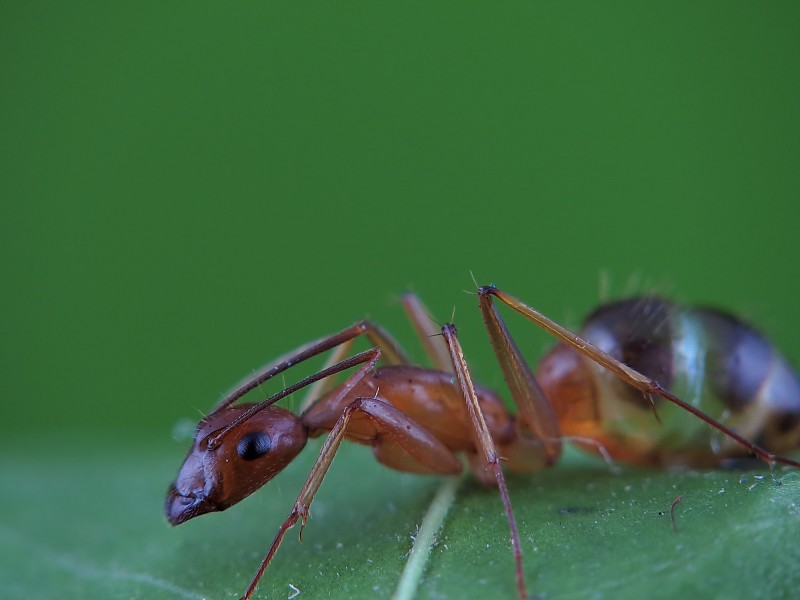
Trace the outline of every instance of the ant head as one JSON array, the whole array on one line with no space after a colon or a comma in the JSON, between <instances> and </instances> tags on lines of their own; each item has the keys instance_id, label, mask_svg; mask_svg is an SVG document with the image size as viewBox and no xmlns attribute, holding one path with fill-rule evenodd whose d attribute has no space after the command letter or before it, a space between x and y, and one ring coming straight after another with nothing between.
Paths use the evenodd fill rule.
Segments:
<instances>
[{"instance_id":1,"label":"ant head","mask_svg":"<svg viewBox=\"0 0 800 600\"><path fill-rule=\"evenodd\" d=\"M193 445L188 454L173 485L168 490L165 508L168 521L174 526L201 514L224 510L237 503L258 489L287 466L306 444L307 431L297 415L280 407L268 406L232 428L209 444L220 432L254 405L243 404L227 408L211 415L200 422L196 431Z\"/></svg>"}]
</instances>

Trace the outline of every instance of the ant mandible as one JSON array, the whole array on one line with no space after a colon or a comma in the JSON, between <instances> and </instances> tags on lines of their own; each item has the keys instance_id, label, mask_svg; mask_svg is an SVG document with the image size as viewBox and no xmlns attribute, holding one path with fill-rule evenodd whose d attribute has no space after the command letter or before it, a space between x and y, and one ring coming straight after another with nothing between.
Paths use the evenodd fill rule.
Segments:
<instances>
[{"instance_id":1,"label":"ant mandible","mask_svg":"<svg viewBox=\"0 0 800 600\"><path fill-rule=\"evenodd\" d=\"M377 461L402 472L453 475L463 471L458 455L464 453L474 474L483 484L499 488L509 526L520 600L527 600L520 540L500 461L516 472L532 472L554 465L560 456L562 438L573 437L591 450L599 449L620 462L649 466L671 465L710 466L744 455L754 455L766 462L800 467L800 462L775 455L800 446L800 379L763 336L731 315L712 309L683 309L655 297L625 300L598 308L586 321L581 338L515 298L491 285L478 288L479 303L493 348L518 411L512 416L493 391L474 385L453 324L441 328L442 343L433 338L432 324L418 298L405 295L404 305L435 369L414 365L386 331L366 320L303 346L269 364L227 395L197 426L193 445L166 497L166 516L173 526L203 514L227 509L254 492L287 466L311 438L329 433L288 517L281 526L242 599L249 600L289 528L308 519L309 508L343 438L372 446ZM551 334L561 343L540 363L537 379L522 356L493 303L495 298ZM253 389L295 365L332 349L331 365L256 404L233 404ZM676 428L650 415L665 399L727 436L728 440L711 439L708 428L679 426L679 443L675 443ZM305 411L299 416L273 404L282 398L311 385ZM354 340L365 335L374 347L346 358ZM357 366L357 370L336 386L333 375ZM681 387L689 403L667 390ZM727 425L706 413L726 414ZM644 430L631 434L631 423Z\"/></svg>"}]
</instances>

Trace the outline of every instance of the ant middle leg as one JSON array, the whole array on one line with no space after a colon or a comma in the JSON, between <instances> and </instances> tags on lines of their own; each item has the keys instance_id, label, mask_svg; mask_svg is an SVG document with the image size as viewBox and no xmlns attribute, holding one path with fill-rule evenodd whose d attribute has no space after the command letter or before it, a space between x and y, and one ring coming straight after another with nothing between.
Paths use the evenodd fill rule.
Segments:
<instances>
[{"instance_id":1,"label":"ant middle leg","mask_svg":"<svg viewBox=\"0 0 800 600\"><path fill-rule=\"evenodd\" d=\"M484 459L500 491L510 531L512 546L515 562L517 590L521 600L528 600L528 595L525 586L522 564L522 553L519 533L496 447L480 406L464 355L457 334L455 326L447 323L442 329L442 333L447 343L454 369L465 400L473 427L473 432L479 452L483 454Z\"/></svg>"}]
</instances>

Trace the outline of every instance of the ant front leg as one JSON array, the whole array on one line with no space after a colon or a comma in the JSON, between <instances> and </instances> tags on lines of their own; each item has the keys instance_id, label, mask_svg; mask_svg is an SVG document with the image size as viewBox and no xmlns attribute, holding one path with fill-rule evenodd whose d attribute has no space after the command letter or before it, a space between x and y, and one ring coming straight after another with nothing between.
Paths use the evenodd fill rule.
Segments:
<instances>
[{"instance_id":1,"label":"ant front leg","mask_svg":"<svg viewBox=\"0 0 800 600\"><path fill-rule=\"evenodd\" d=\"M248 600L254 592L266 569L272 560L281 544L286 532L296 524L298 520L302 519L304 527L308 517L310 504L326 473L340 444L346 426L350 419L350 412L346 408L341 417L338 429L334 427L323 446L321 452L299 494L293 509L288 517L280 527L265 557L241 600ZM358 383L377 362L380 356L380 349L370 350L371 358L346 380L344 387L351 387Z\"/></svg>"},{"instance_id":2,"label":"ant front leg","mask_svg":"<svg viewBox=\"0 0 800 600\"><path fill-rule=\"evenodd\" d=\"M287 531L302 519L301 534L309 515L310 506L346 434L356 431L360 442L372 445L378 460L384 464L407 467L411 464L417 465L416 471L444 475L458 474L462 468L461 463L443 443L404 413L386 402L373 398L357 398L346 406L331 428L318 457L299 493L293 509L278 531L267 554L242 599L247 600L251 597L258 583L278 549ZM363 366L347 380L342 389L351 390L374 365L380 352L376 350L375 358ZM322 428L327 425L321 423L306 423L311 428Z\"/></svg>"}]
</instances>

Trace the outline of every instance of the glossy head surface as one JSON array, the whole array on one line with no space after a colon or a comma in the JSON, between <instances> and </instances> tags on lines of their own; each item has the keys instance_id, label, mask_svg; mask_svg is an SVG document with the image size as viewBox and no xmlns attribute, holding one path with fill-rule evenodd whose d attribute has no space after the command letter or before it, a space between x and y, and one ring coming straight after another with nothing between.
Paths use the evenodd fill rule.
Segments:
<instances>
[{"instance_id":1,"label":"glossy head surface","mask_svg":"<svg viewBox=\"0 0 800 600\"><path fill-rule=\"evenodd\" d=\"M224 510L251 494L284 469L306 444L307 436L306 430L299 418L291 412L279 407L269 406L224 435L215 448L209 450L209 439L253 406L246 404L228 408L201 421L196 430L193 444L174 482L167 492L165 508L168 521L174 526L202 514Z\"/></svg>"}]
</instances>

